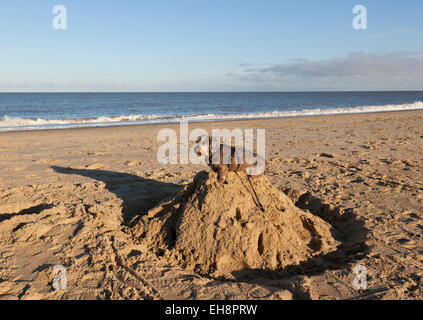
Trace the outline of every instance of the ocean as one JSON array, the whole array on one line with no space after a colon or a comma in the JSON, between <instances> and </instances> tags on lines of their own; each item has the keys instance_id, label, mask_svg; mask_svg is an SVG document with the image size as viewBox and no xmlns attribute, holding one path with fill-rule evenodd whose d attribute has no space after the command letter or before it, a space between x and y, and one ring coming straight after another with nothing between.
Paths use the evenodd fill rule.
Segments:
<instances>
[{"instance_id":1,"label":"ocean","mask_svg":"<svg viewBox=\"0 0 423 320\"><path fill-rule=\"evenodd\" d=\"M196 121L216 121L240 119L256 119L341 114L366 113L423 109L423 91L411 92L272 92L214 93L0 93L0 131L9 131L88 127L168 123L177 122L181 120Z\"/></svg>"}]
</instances>

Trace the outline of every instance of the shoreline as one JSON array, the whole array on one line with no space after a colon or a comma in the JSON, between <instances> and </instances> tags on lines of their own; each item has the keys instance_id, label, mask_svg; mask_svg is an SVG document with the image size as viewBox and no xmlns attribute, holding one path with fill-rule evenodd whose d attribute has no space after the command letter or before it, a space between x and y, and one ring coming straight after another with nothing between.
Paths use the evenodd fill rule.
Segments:
<instances>
[{"instance_id":1,"label":"shoreline","mask_svg":"<svg viewBox=\"0 0 423 320\"><path fill-rule=\"evenodd\" d=\"M221 124L222 123L226 123L256 121L274 121L288 119L315 118L322 118L356 116L379 114L423 112L423 109L414 109L412 110L398 110L388 111L366 112L348 113L312 115L299 115L280 117L262 117L241 119L237 119L201 120L187 120L188 124L196 124L203 125L213 123ZM180 121L175 121L171 122L154 123L136 124L113 124L101 126L89 126L83 127L61 128L28 129L0 131L0 135L2 134L22 132L65 131L100 129L127 127L147 127L172 126L179 125Z\"/></svg>"}]
</instances>

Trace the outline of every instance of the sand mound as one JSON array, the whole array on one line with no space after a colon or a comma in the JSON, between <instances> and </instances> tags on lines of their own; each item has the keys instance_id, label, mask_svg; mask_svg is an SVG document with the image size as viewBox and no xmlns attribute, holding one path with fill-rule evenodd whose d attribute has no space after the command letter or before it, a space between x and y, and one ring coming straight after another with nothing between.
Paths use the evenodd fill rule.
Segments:
<instances>
[{"instance_id":1,"label":"sand mound","mask_svg":"<svg viewBox=\"0 0 423 320\"><path fill-rule=\"evenodd\" d=\"M243 173L230 173L225 184L217 183L217 175L213 172L199 172L191 183L173 199L163 202L149 211L135 228L134 232L141 242L158 255L165 255L170 262L202 274L230 275L234 271L244 269L267 269L276 270L305 261L313 256L334 251L339 243L332 237L330 225L318 217L296 207L284 193L273 187L266 177L256 178L252 183L265 212L260 210L249 181Z\"/></svg>"}]
</instances>

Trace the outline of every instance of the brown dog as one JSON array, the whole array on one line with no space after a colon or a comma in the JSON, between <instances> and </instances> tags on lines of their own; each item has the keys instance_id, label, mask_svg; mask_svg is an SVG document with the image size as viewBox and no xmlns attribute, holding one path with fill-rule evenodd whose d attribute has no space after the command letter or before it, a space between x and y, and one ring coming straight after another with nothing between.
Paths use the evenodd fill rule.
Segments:
<instances>
[{"instance_id":1,"label":"brown dog","mask_svg":"<svg viewBox=\"0 0 423 320\"><path fill-rule=\"evenodd\" d=\"M212 146L212 137L204 136L200 136L197 140L194 150L197 155L203 155L206 157L206 161L213 171L218 173L218 181L221 183L225 182L228 171L239 172L245 172L248 176L253 178L264 174L266 164L264 159L249 151L240 149L237 151L236 147L220 144L218 150Z\"/></svg>"}]
</instances>

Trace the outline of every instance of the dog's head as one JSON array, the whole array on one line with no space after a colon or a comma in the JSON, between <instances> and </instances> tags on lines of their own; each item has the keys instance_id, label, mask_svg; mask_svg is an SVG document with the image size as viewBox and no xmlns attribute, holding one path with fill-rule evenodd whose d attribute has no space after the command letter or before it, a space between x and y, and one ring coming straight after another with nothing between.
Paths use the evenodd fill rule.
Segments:
<instances>
[{"instance_id":1,"label":"dog's head","mask_svg":"<svg viewBox=\"0 0 423 320\"><path fill-rule=\"evenodd\" d=\"M194 151L198 156L203 155L208 156L211 145L211 137L210 137L207 135L202 135L197 138L196 144L194 148Z\"/></svg>"}]
</instances>

